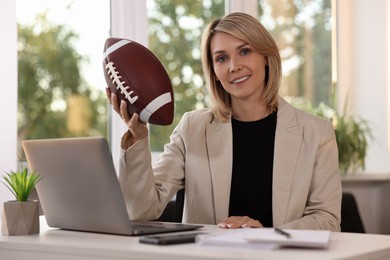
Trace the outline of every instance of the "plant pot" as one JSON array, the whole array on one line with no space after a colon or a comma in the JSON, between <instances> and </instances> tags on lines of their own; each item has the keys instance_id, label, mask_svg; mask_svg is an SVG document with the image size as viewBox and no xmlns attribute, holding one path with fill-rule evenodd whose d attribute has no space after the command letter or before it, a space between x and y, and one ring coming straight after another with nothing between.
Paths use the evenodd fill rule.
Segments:
<instances>
[{"instance_id":1,"label":"plant pot","mask_svg":"<svg viewBox=\"0 0 390 260\"><path fill-rule=\"evenodd\" d=\"M4 202L2 214L2 235L22 235L39 234L39 205L38 201L34 200L30 200L28 201L12 201Z\"/></svg>"}]
</instances>

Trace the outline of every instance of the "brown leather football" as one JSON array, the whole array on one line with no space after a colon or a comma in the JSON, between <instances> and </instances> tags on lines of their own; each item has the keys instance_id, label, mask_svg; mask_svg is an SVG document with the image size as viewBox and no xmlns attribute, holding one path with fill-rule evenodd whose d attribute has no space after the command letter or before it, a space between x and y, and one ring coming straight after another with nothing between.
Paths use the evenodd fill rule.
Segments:
<instances>
[{"instance_id":1,"label":"brown leather football","mask_svg":"<svg viewBox=\"0 0 390 260\"><path fill-rule=\"evenodd\" d=\"M131 116L135 112L140 115L141 122L149 123L159 125L169 125L172 123L174 114L174 100L172 84L168 75L164 67L154 54L144 46L136 42L127 39L117 38L108 38L105 43L103 55L103 66L106 82L111 91L116 93L120 100L124 100L128 102L128 111Z\"/></svg>"}]
</instances>

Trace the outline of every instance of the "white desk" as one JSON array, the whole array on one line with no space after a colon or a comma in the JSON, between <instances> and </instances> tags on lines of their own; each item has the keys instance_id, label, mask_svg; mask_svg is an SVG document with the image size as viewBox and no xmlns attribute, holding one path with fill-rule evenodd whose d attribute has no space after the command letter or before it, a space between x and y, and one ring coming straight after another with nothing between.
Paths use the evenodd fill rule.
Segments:
<instances>
[{"instance_id":1,"label":"white desk","mask_svg":"<svg viewBox=\"0 0 390 260\"><path fill-rule=\"evenodd\" d=\"M309 249L278 249L270 251L265 250L207 246L195 244L187 244L167 246L160 246L140 244L137 237L130 237L59 230L47 228L44 219L41 219L42 226L40 235L20 236L0 236L0 259L4 260L23 259L39 260L50 259L84 259L151 259L155 260L194 259L236 259L287 259L291 260L314 259L390 259L390 236L383 235L340 233L332 233L330 248L325 250ZM205 230L221 232L229 232L229 230L222 230L214 226L205 226Z\"/></svg>"}]
</instances>

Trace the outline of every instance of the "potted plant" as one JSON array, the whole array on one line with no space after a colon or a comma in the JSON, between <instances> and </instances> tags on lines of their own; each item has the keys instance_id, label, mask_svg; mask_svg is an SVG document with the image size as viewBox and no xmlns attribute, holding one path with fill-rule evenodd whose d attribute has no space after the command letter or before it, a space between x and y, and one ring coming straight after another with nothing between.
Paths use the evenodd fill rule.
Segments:
<instances>
[{"instance_id":1,"label":"potted plant","mask_svg":"<svg viewBox=\"0 0 390 260\"><path fill-rule=\"evenodd\" d=\"M35 234L39 233L39 205L37 200L29 200L29 194L40 180L42 179L35 171L29 174L27 168L23 167L21 171L13 171L7 172L3 177L4 181L1 182L14 194L16 200L4 202L2 214L2 235L22 235Z\"/></svg>"},{"instance_id":2,"label":"potted plant","mask_svg":"<svg viewBox=\"0 0 390 260\"><path fill-rule=\"evenodd\" d=\"M336 113L333 123L334 125L339 154L339 164L341 173L345 174L349 172L354 172L359 169L365 169L365 161L366 153L368 145L368 138L372 138L371 130L369 126L367 121L361 118L348 115L345 110L341 115Z\"/></svg>"}]
</instances>

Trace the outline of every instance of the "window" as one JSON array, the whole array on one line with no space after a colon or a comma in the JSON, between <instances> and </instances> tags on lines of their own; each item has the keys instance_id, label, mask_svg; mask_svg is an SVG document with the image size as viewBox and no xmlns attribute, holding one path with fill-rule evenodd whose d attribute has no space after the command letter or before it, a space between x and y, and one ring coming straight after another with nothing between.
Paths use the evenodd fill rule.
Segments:
<instances>
[{"instance_id":1,"label":"window","mask_svg":"<svg viewBox=\"0 0 390 260\"><path fill-rule=\"evenodd\" d=\"M109 34L109 1L94 3L94 14L85 20L84 11L90 9L90 2L65 0L55 2L42 0L33 4L26 0L18 0L17 4L19 43L19 67L18 144L23 139L98 135L107 136L107 103L103 89L105 84L102 72L100 55L104 40ZM200 40L204 28L210 21L225 15L225 0L170 1L156 0L146 0L149 31L148 32L148 46L163 63L171 78L175 94L175 112L174 123L170 126L150 126L151 149L160 152L184 112L207 106L208 98L200 62ZM268 0L259 0L259 18L272 33L281 50L285 75L280 93L285 96L303 96L315 103L329 100L329 92L331 81L330 50L330 0L300 1L287 1L283 4Z\"/></svg>"},{"instance_id":2,"label":"window","mask_svg":"<svg viewBox=\"0 0 390 260\"><path fill-rule=\"evenodd\" d=\"M321 102L329 104L332 85L332 44L331 40L332 30L332 19L331 0L312 0L308 1L300 0L288 0L283 2L271 0L259 0L259 19L272 34L280 50L282 60L283 74L283 79L280 93L282 96L295 97L302 97L307 100L316 105Z\"/></svg>"},{"instance_id":3,"label":"window","mask_svg":"<svg viewBox=\"0 0 390 260\"><path fill-rule=\"evenodd\" d=\"M101 56L105 39L109 36L110 21L109 16L109 1L76 1L69 0L53 1L41 0L37 1L17 0L16 6L18 29L18 155L22 155L20 144L23 139L55 138L99 135L107 137L107 102L104 91L105 83L102 71ZM93 13L85 14L86 10L90 10L93 2Z\"/></svg>"}]
</instances>

